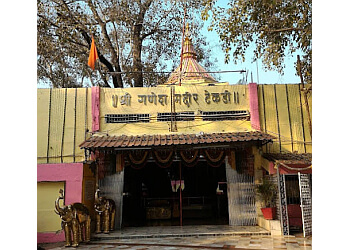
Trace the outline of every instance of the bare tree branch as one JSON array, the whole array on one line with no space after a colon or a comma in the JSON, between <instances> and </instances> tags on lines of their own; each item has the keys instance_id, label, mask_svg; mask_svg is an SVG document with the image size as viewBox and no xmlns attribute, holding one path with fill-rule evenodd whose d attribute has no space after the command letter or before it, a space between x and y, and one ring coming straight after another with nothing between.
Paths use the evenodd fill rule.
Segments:
<instances>
[{"instance_id":1,"label":"bare tree branch","mask_svg":"<svg viewBox=\"0 0 350 250\"><path fill-rule=\"evenodd\" d=\"M264 32L273 33L283 32L290 31L299 31L304 29L298 28L281 28L283 29L269 30L263 30Z\"/></svg>"}]
</instances>

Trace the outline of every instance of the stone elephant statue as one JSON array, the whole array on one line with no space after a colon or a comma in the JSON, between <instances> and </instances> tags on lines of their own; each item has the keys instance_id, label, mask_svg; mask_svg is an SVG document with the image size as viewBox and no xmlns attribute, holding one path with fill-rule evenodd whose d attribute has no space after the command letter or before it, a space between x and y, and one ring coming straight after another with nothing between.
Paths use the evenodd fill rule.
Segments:
<instances>
[{"instance_id":1,"label":"stone elephant statue","mask_svg":"<svg viewBox=\"0 0 350 250\"><path fill-rule=\"evenodd\" d=\"M61 189L59 190L60 196L56 199L55 204L55 211L60 217L62 221L62 228L65 234L66 247L72 246L74 247L78 247L79 243L84 241L85 242L89 242L91 233L91 220L88 208L84 204L80 203L74 203L64 207L60 207L59 200L64 199L63 190ZM73 233L73 242L71 237Z\"/></svg>"},{"instance_id":2,"label":"stone elephant statue","mask_svg":"<svg viewBox=\"0 0 350 250\"><path fill-rule=\"evenodd\" d=\"M115 203L112 199L108 199L104 197L100 197L99 195L100 191L98 188L95 193L95 197L94 208L96 212L96 229L95 233L101 233L101 226L103 229L103 233L109 233L109 231L113 231L115 222L116 207Z\"/></svg>"}]
</instances>

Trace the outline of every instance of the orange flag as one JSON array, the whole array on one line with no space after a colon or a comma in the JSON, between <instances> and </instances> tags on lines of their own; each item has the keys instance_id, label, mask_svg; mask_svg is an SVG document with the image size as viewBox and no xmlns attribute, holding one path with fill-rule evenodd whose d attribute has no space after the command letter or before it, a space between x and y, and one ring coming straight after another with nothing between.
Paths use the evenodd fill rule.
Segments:
<instances>
[{"instance_id":1,"label":"orange flag","mask_svg":"<svg viewBox=\"0 0 350 250\"><path fill-rule=\"evenodd\" d=\"M88 65L92 68L93 71L95 68L95 63L98 58L98 55L94 40L93 36L92 38L91 47L88 61Z\"/></svg>"}]
</instances>

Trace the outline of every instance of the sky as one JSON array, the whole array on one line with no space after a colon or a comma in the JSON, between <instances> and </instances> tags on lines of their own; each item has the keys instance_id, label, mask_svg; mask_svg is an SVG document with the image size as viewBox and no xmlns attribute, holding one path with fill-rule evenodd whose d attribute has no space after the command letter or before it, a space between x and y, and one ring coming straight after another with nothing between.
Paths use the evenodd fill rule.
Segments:
<instances>
[{"instance_id":1,"label":"sky","mask_svg":"<svg viewBox=\"0 0 350 250\"><path fill-rule=\"evenodd\" d=\"M217 68L221 71L234 70L245 70L248 72L247 77L248 82L251 82L251 75L253 78L253 82L264 84L272 84L277 83L281 84L290 83L300 83L300 77L295 75L296 71L294 65L296 61L296 53L294 56L290 55L285 57L285 65L284 74L282 75L276 71L266 71L263 69L263 65L260 59L257 60L257 62L252 62L253 50L253 44L249 47L245 56L246 59L245 62L239 62L235 65L232 61L227 64L224 63L225 54L222 50L220 45L220 41L219 37L215 31L207 31L207 28L210 22L210 17L204 25L202 32L207 38L210 45L214 46L212 55L216 55L218 62ZM221 81L225 82L226 81L232 84L237 83L243 76L239 73L221 73ZM223 8L227 7L229 0L220 0L215 4Z\"/></svg>"},{"instance_id":2,"label":"sky","mask_svg":"<svg viewBox=\"0 0 350 250\"><path fill-rule=\"evenodd\" d=\"M296 61L296 55L292 56L292 55L285 57L285 67L283 76L276 71L264 71L262 63L260 59L257 60L257 62L252 62L253 50L251 45L247 51L245 62L239 62L235 64L231 61L227 64L224 63L225 55L221 48L220 44L220 40L218 36L215 31L208 31L204 28L202 31L210 45L214 47L212 54L216 57L218 62L217 67L219 71L238 70L245 70L248 72L247 77L249 82L251 82L251 77L253 78L253 82L264 84L272 84L276 83L280 84L293 83L300 83L300 77L295 75L296 71L294 65ZM220 73L221 78L220 81L223 82L229 82L230 84L234 84L238 82L242 77L242 73Z\"/></svg>"}]
</instances>

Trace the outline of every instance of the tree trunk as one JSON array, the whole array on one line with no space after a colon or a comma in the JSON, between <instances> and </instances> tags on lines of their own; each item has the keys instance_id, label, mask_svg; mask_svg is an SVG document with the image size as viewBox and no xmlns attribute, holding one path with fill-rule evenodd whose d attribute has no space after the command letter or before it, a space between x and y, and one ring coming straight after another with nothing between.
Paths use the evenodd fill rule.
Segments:
<instances>
[{"instance_id":1,"label":"tree trunk","mask_svg":"<svg viewBox=\"0 0 350 250\"><path fill-rule=\"evenodd\" d=\"M122 79L121 74L116 74L118 75L114 75L112 76L113 82L113 84L115 88L123 88L123 83ZM119 63L119 59L118 57L118 62L116 66L114 67L116 68L115 72L121 72L121 68Z\"/></svg>"},{"instance_id":2,"label":"tree trunk","mask_svg":"<svg viewBox=\"0 0 350 250\"><path fill-rule=\"evenodd\" d=\"M143 87L143 83L142 64L141 57L142 45L143 37L141 36L141 32L143 28L143 23L145 15L153 1L154 0L148 0L141 4L141 1L138 1L140 11L137 16L136 21L136 22L133 26L132 35L132 39L133 43L132 44L133 66L133 71L138 73L134 73L134 87Z\"/></svg>"},{"instance_id":3,"label":"tree trunk","mask_svg":"<svg viewBox=\"0 0 350 250\"><path fill-rule=\"evenodd\" d=\"M134 81L134 87L143 87L143 76L142 71L141 52L142 47L141 32L142 26L141 24L137 24L133 26L133 42L132 46L133 64L133 71L136 72L133 77Z\"/></svg>"}]
</instances>

